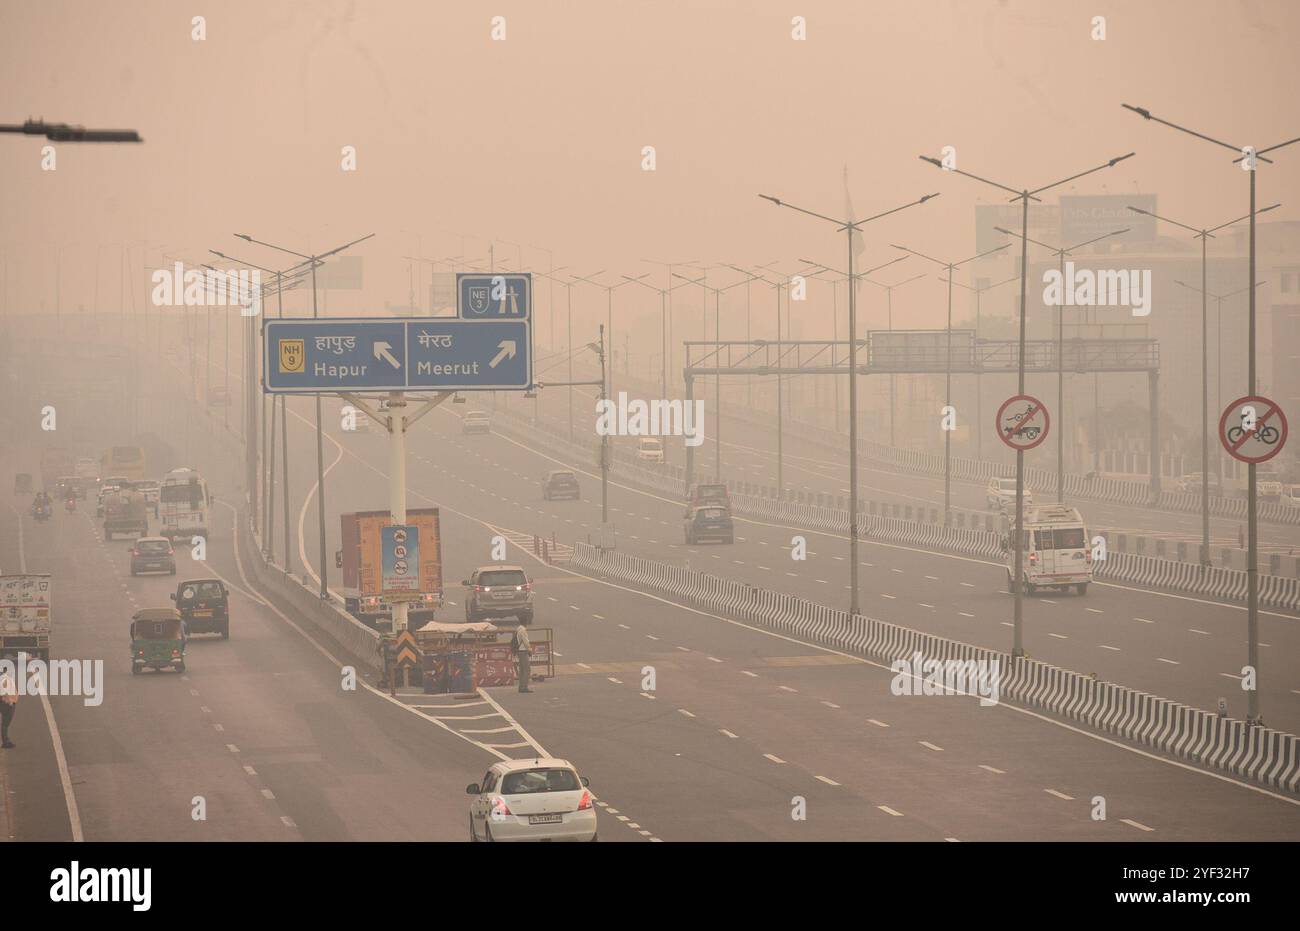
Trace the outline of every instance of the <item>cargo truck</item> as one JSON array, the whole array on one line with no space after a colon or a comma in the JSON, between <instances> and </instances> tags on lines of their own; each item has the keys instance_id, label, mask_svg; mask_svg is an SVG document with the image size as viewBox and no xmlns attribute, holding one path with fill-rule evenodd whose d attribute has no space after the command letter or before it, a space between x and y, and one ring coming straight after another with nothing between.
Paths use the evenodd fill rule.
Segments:
<instances>
[{"instance_id":1,"label":"cargo truck","mask_svg":"<svg viewBox=\"0 0 1300 931\"><path fill-rule=\"evenodd\" d=\"M341 549L334 554L336 567L342 569L342 588L347 611L363 623L375 628L391 629L391 606L381 592L381 529L392 523L389 511L367 511L341 514ZM416 508L407 510L407 524L419 528L419 590L409 594L408 623L414 628L433 618L443 603L443 590L439 512L437 508Z\"/></svg>"},{"instance_id":2,"label":"cargo truck","mask_svg":"<svg viewBox=\"0 0 1300 931\"><path fill-rule=\"evenodd\" d=\"M103 513L103 532L106 541L112 541L114 534L136 534L144 537L148 531L148 515L146 501L143 495L133 490L122 489L105 497Z\"/></svg>"},{"instance_id":3,"label":"cargo truck","mask_svg":"<svg viewBox=\"0 0 1300 931\"><path fill-rule=\"evenodd\" d=\"M21 574L17 575L0 575L0 655L7 656L23 652L33 657L48 661L50 652L52 575L47 574Z\"/></svg>"}]
</instances>

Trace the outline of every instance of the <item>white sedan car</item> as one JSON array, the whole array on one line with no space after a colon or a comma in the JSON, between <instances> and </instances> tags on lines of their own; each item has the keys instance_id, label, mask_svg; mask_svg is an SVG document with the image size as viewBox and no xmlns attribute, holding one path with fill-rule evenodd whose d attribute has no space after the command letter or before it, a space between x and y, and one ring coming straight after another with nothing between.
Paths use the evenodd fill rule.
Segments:
<instances>
[{"instance_id":1,"label":"white sedan car","mask_svg":"<svg viewBox=\"0 0 1300 931\"><path fill-rule=\"evenodd\" d=\"M466 791L472 797L469 823L470 841L597 841L597 818L587 779L580 776L573 765L566 760L550 758L500 761L487 770L482 782L469 785Z\"/></svg>"}]
</instances>

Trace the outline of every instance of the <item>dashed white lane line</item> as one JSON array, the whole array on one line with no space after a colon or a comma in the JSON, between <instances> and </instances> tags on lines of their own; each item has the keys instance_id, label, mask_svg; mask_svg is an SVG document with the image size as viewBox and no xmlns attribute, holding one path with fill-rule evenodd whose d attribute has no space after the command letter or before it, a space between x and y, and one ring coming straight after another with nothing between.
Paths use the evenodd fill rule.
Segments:
<instances>
[{"instance_id":1,"label":"dashed white lane line","mask_svg":"<svg viewBox=\"0 0 1300 931\"><path fill-rule=\"evenodd\" d=\"M261 794L266 798L270 800L274 800L275 796L273 792L268 788L261 789Z\"/></svg>"},{"instance_id":2,"label":"dashed white lane line","mask_svg":"<svg viewBox=\"0 0 1300 931\"><path fill-rule=\"evenodd\" d=\"M881 593L881 597L892 600L896 599L896 595Z\"/></svg>"},{"instance_id":3,"label":"dashed white lane line","mask_svg":"<svg viewBox=\"0 0 1300 931\"><path fill-rule=\"evenodd\" d=\"M919 606L926 608L933 609L935 606L931 604L922 603L918 603Z\"/></svg>"},{"instance_id":4,"label":"dashed white lane line","mask_svg":"<svg viewBox=\"0 0 1300 931\"><path fill-rule=\"evenodd\" d=\"M605 618L601 615L592 613L592 617L599 620L604 620Z\"/></svg>"},{"instance_id":5,"label":"dashed white lane line","mask_svg":"<svg viewBox=\"0 0 1300 931\"><path fill-rule=\"evenodd\" d=\"M892 816L898 817L902 817L904 814L886 805L878 805L878 809Z\"/></svg>"},{"instance_id":6,"label":"dashed white lane line","mask_svg":"<svg viewBox=\"0 0 1300 931\"><path fill-rule=\"evenodd\" d=\"M922 740L918 742L923 746L933 751L942 752L943 748L936 745L927 741Z\"/></svg>"},{"instance_id":7,"label":"dashed white lane line","mask_svg":"<svg viewBox=\"0 0 1300 931\"><path fill-rule=\"evenodd\" d=\"M683 652L691 652L690 648L678 645L674 648Z\"/></svg>"},{"instance_id":8,"label":"dashed white lane line","mask_svg":"<svg viewBox=\"0 0 1300 931\"><path fill-rule=\"evenodd\" d=\"M796 688L790 687L785 685L781 685L777 687L784 691L794 693L798 691Z\"/></svg>"},{"instance_id":9,"label":"dashed white lane line","mask_svg":"<svg viewBox=\"0 0 1300 931\"><path fill-rule=\"evenodd\" d=\"M296 829L297 825L290 816L283 816L282 815L280 819L285 826L292 829Z\"/></svg>"},{"instance_id":10,"label":"dashed white lane line","mask_svg":"<svg viewBox=\"0 0 1300 931\"><path fill-rule=\"evenodd\" d=\"M578 611L580 610L578 606L570 604L569 608L574 611Z\"/></svg>"},{"instance_id":11,"label":"dashed white lane line","mask_svg":"<svg viewBox=\"0 0 1300 931\"><path fill-rule=\"evenodd\" d=\"M743 670L742 673L746 676L754 678L760 677L755 673L747 670Z\"/></svg>"},{"instance_id":12,"label":"dashed white lane line","mask_svg":"<svg viewBox=\"0 0 1300 931\"><path fill-rule=\"evenodd\" d=\"M992 773L997 774L1005 774L1005 771L986 764L979 764L980 768Z\"/></svg>"},{"instance_id":13,"label":"dashed white lane line","mask_svg":"<svg viewBox=\"0 0 1300 931\"><path fill-rule=\"evenodd\" d=\"M868 722L878 727L887 728L891 725L889 725L876 719L868 719Z\"/></svg>"},{"instance_id":14,"label":"dashed white lane line","mask_svg":"<svg viewBox=\"0 0 1300 931\"><path fill-rule=\"evenodd\" d=\"M1105 644L1100 644L1100 648L1118 652L1121 651L1121 648Z\"/></svg>"},{"instance_id":15,"label":"dashed white lane line","mask_svg":"<svg viewBox=\"0 0 1300 931\"><path fill-rule=\"evenodd\" d=\"M620 623L619 622L619 627L623 629L629 630L631 629L628 625Z\"/></svg>"},{"instance_id":16,"label":"dashed white lane line","mask_svg":"<svg viewBox=\"0 0 1300 931\"><path fill-rule=\"evenodd\" d=\"M622 684L622 681L614 677L607 677L609 682L616 684Z\"/></svg>"},{"instance_id":17,"label":"dashed white lane line","mask_svg":"<svg viewBox=\"0 0 1300 931\"><path fill-rule=\"evenodd\" d=\"M825 706L832 709L839 709L842 707L835 703L831 702L827 700L821 700L820 703Z\"/></svg>"},{"instance_id":18,"label":"dashed white lane line","mask_svg":"<svg viewBox=\"0 0 1300 931\"><path fill-rule=\"evenodd\" d=\"M227 748L229 752L238 754L240 752L239 748L233 744L226 744Z\"/></svg>"},{"instance_id":19,"label":"dashed white lane line","mask_svg":"<svg viewBox=\"0 0 1300 931\"><path fill-rule=\"evenodd\" d=\"M694 718L697 716L688 710L683 708L677 708L678 713L690 718Z\"/></svg>"},{"instance_id":20,"label":"dashed white lane line","mask_svg":"<svg viewBox=\"0 0 1300 931\"><path fill-rule=\"evenodd\" d=\"M244 765L243 768L247 775L256 777L257 773L254 767L250 765Z\"/></svg>"},{"instance_id":21,"label":"dashed white lane line","mask_svg":"<svg viewBox=\"0 0 1300 931\"><path fill-rule=\"evenodd\" d=\"M731 739L738 739L738 735L735 734L725 729L719 729L719 733Z\"/></svg>"},{"instance_id":22,"label":"dashed white lane line","mask_svg":"<svg viewBox=\"0 0 1300 931\"><path fill-rule=\"evenodd\" d=\"M1149 624L1153 624L1154 622L1148 619L1140 617L1134 617L1133 620L1144 623Z\"/></svg>"},{"instance_id":23,"label":"dashed white lane line","mask_svg":"<svg viewBox=\"0 0 1300 931\"><path fill-rule=\"evenodd\" d=\"M1157 661L1173 665L1180 665L1180 662L1165 658L1157 657Z\"/></svg>"},{"instance_id":24,"label":"dashed white lane line","mask_svg":"<svg viewBox=\"0 0 1300 931\"><path fill-rule=\"evenodd\" d=\"M1154 829L1145 825L1130 819L1120 819L1122 822L1145 832L1152 832Z\"/></svg>"},{"instance_id":25,"label":"dashed white lane line","mask_svg":"<svg viewBox=\"0 0 1300 931\"><path fill-rule=\"evenodd\" d=\"M705 657L710 661L716 663L721 663L724 661L712 656Z\"/></svg>"},{"instance_id":26,"label":"dashed white lane line","mask_svg":"<svg viewBox=\"0 0 1300 931\"><path fill-rule=\"evenodd\" d=\"M770 753L766 753L762 755L770 761L777 764L785 764L786 761Z\"/></svg>"},{"instance_id":27,"label":"dashed white lane line","mask_svg":"<svg viewBox=\"0 0 1300 931\"><path fill-rule=\"evenodd\" d=\"M1061 640L1069 639L1068 636L1055 633L1049 633L1049 637L1050 636L1057 639L1063 639Z\"/></svg>"},{"instance_id":28,"label":"dashed white lane line","mask_svg":"<svg viewBox=\"0 0 1300 931\"><path fill-rule=\"evenodd\" d=\"M655 637L657 636L647 634L646 637L654 641L657 641L661 638Z\"/></svg>"},{"instance_id":29,"label":"dashed white lane line","mask_svg":"<svg viewBox=\"0 0 1300 931\"><path fill-rule=\"evenodd\" d=\"M1228 678L1240 681L1243 677L1239 675L1231 673L1221 672L1219 676ZM1300 691L1291 690L1297 694L1300 694Z\"/></svg>"},{"instance_id":30,"label":"dashed white lane line","mask_svg":"<svg viewBox=\"0 0 1300 931\"><path fill-rule=\"evenodd\" d=\"M1044 792L1048 794L1063 800L1074 800L1074 797L1065 794L1053 789L1044 789Z\"/></svg>"},{"instance_id":31,"label":"dashed white lane line","mask_svg":"<svg viewBox=\"0 0 1300 931\"><path fill-rule=\"evenodd\" d=\"M1210 635L1210 632L1204 630L1189 628L1189 632L1201 635Z\"/></svg>"},{"instance_id":32,"label":"dashed white lane line","mask_svg":"<svg viewBox=\"0 0 1300 931\"><path fill-rule=\"evenodd\" d=\"M825 776L818 775L814 777L820 781L828 785L837 787L841 785L837 782Z\"/></svg>"},{"instance_id":33,"label":"dashed white lane line","mask_svg":"<svg viewBox=\"0 0 1300 931\"><path fill-rule=\"evenodd\" d=\"M1105 612L1101 609L1098 609L1089 607L1085 609L1088 613L1093 613L1100 614Z\"/></svg>"},{"instance_id":34,"label":"dashed white lane line","mask_svg":"<svg viewBox=\"0 0 1300 931\"><path fill-rule=\"evenodd\" d=\"M651 694L645 691L637 693L642 697L646 698L650 700L657 700L657 696Z\"/></svg>"},{"instance_id":35,"label":"dashed white lane line","mask_svg":"<svg viewBox=\"0 0 1300 931\"><path fill-rule=\"evenodd\" d=\"M971 613L963 612L958 612L960 616L964 617L971 618L975 617L975 615Z\"/></svg>"},{"instance_id":36,"label":"dashed white lane line","mask_svg":"<svg viewBox=\"0 0 1300 931\"><path fill-rule=\"evenodd\" d=\"M964 581L959 583L963 587L975 587L974 583L964 582Z\"/></svg>"}]
</instances>

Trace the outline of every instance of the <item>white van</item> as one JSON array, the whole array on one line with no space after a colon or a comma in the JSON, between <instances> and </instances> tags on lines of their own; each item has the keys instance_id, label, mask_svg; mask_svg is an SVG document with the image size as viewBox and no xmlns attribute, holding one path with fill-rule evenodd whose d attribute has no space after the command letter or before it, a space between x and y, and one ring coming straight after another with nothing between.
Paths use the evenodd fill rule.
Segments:
<instances>
[{"instance_id":1,"label":"white van","mask_svg":"<svg viewBox=\"0 0 1300 931\"><path fill-rule=\"evenodd\" d=\"M664 462L664 448L660 439L652 437L641 437L638 442L636 456L639 460L662 463Z\"/></svg>"},{"instance_id":2,"label":"white van","mask_svg":"<svg viewBox=\"0 0 1300 931\"><path fill-rule=\"evenodd\" d=\"M160 516L162 527L161 535L169 539L186 538L196 535L207 538L209 510L212 500L204 480L197 471L187 468L178 468L167 473L160 482Z\"/></svg>"},{"instance_id":3,"label":"white van","mask_svg":"<svg viewBox=\"0 0 1300 931\"><path fill-rule=\"evenodd\" d=\"M1025 593L1034 594L1041 588L1057 588L1063 590L1073 587L1083 596L1093 578L1093 562L1089 534L1078 509L1064 505L1052 504L1024 508L1026 533L1023 539L1023 576ZM1015 550L1012 544L1013 538L1009 535L1003 539L1007 549L1008 591L1013 591Z\"/></svg>"}]
</instances>

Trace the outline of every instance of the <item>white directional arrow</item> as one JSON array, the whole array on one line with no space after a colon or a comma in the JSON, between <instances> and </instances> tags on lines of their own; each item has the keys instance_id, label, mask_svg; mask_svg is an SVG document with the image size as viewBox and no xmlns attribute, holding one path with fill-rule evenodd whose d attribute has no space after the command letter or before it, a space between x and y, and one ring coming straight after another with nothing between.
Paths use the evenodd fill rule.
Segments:
<instances>
[{"instance_id":1,"label":"white directional arrow","mask_svg":"<svg viewBox=\"0 0 1300 931\"><path fill-rule=\"evenodd\" d=\"M517 345L515 340L503 340L498 345L499 351L489 364L489 368L495 368L503 359L514 358L517 353Z\"/></svg>"},{"instance_id":2,"label":"white directional arrow","mask_svg":"<svg viewBox=\"0 0 1300 931\"><path fill-rule=\"evenodd\" d=\"M390 364L395 369L400 369L400 362L390 353L391 344L385 341L380 341L373 344L374 359L382 359Z\"/></svg>"}]
</instances>

